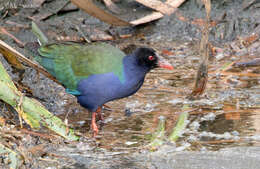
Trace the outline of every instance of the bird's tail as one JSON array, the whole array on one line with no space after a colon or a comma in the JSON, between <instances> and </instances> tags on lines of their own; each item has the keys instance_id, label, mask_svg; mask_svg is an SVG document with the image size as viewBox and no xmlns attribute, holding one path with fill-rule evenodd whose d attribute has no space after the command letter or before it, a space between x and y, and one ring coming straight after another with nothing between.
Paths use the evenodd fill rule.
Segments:
<instances>
[{"instance_id":1,"label":"bird's tail","mask_svg":"<svg viewBox=\"0 0 260 169\"><path fill-rule=\"evenodd\" d=\"M35 36L37 36L38 39L40 43L40 45L44 45L48 43L48 39L37 25L35 22L32 22L32 32L33 32Z\"/></svg>"}]
</instances>

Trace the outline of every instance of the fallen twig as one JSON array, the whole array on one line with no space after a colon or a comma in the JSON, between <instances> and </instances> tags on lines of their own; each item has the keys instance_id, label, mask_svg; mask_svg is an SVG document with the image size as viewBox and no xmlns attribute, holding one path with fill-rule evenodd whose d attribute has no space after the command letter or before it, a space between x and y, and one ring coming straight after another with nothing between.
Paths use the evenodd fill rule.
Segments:
<instances>
[{"instance_id":1,"label":"fallen twig","mask_svg":"<svg viewBox=\"0 0 260 169\"><path fill-rule=\"evenodd\" d=\"M0 27L0 33L4 34L10 37L16 42L19 47L23 48L25 44L18 39L6 30L2 27Z\"/></svg>"}]
</instances>

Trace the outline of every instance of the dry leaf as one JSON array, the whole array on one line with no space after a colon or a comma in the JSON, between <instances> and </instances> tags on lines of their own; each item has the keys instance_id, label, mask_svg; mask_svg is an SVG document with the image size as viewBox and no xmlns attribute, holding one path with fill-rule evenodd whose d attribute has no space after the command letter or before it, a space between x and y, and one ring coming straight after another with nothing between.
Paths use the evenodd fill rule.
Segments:
<instances>
[{"instance_id":1,"label":"dry leaf","mask_svg":"<svg viewBox=\"0 0 260 169\"><path fill-rule=\"evenodd\" d=\"M106 12L95 5L92 0L71 0L72 4L73 3L80 8L89 14L99 19L112 25L119 26L127 26L131 25L129 23L118 18L114 16L109 13Z\"/></svg>"},{"instance_id":2,"label":"dry leaf","mask_svg":"<svg viewBox=\"0 0 260 169\"><path fill-rule=\"evenodd\" d=\"M154 9L163 14L167 14L168 15L172 14L175 10L177 8L175 8L167 3L164 3L160 1L156 0L135 0L138 2L150 8Z\"/></svg>"},{"instance_id":3,"label":"dry leaf","mask_svg":"<svg viewBox=\"0 0 260 169\"><path fill-rule=\"evenodd\" d=\"M4 44L0 41L0 53L2 53L2 54L11 65L18 69L23 70L24 68L22 64L20 62L16 57L16 56L11 53L10 50L8 50L5 46L4 48L5 44Z\"/></svg>"}]
</instances>

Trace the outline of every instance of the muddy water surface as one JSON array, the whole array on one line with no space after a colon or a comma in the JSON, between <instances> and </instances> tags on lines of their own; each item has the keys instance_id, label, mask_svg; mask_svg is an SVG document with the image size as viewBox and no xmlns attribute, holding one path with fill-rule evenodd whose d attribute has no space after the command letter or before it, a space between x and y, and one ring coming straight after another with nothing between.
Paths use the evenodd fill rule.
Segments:
<instances>
[{"instance_id":1,"label":"muddy water surface","mask_svg":"<svg viewBox=\"0 0 260 169\"><path fill-rule=\"evenodd\" d=\"M230 162L225 161L227 156L230 161L234 161L233 168L257 162L259 152L255 146L259 146L260 138L260 81L259 76L247 76L248 73L259 73L259 67L253 68L232 69L228 70L229 74L222 74L223 67L235 61L250 60L260 55L259 40L247 49L241 47L240 51L232 51L228 40L241 43L239 39L235 40L237 36L253 31L259 22L259 8L251 6L245 10L241 9L242 0L237 1L213 1L212 16L214 20L226 10L227 14L223 19L229 21L220 23L217 27L212 29L211 42L224 51L210 58L208 84L204 95L199 98L192 100L187 98L193 87L196 71L201 59L198 53L198 48L200 32L196 26L180 21L175 15L167 16L156 22L130 29L134 32L132 38L124 39L117 39L112 42L107 42L118 46L122 49L132 44L149 46L155 48L159 54L170 61L175 68L173 71L158 69L154 70L147 75L144 85L139 92L130 97L108 103L109 108L104 108L103 113L105 119L104 124L98 123L100 127L100 133L96 139L91 138L90 125L90 114L76 102L75 97L65 93L65 89L42 75L38 75L32 68L26 67L24 75L22 79L0 55L2 61L14 81L20 81L32 91L28 95L40 101L49 110L63 119L67 117L69 122L69 126L77 131L81 137L79 142L69 143L49 142L44 140L27 142L32 147L39 144L49 145L50 149L46 150L46 155L34 161L34 168L46 168L52 166L56 168L164 168L170 168L176 162L180 161L178 169L205 164L206 166L196 168L212 168L209 158L217 159L213 167L222 168L218 159L229 166ZM42 27L52 40L61 35L72 36L78 35L74 25L80 25L83 31L87 28L98 29L108 32L113 32L111 27L81 11L59 14L42 21ZM30 20L26 17L34 15L36 9L21 9L17 14L6 17L0 25L5 27L18 38L24 42L36 41L29 28ZM152 134L156 131L160 116L164 116L166 121L166 133L165 142L153 155L146 146L150 143ZM190 115L187 122L187 128L176 144L168 142L167 137L174 127L179 114L189 109ZM195 0L189 0L180 8L183 15L188 18L194 19L203 17L202 8L194 4ZM24 49L19 48L9 37L2 35L4 41L27 55ZM6 20L19 23L29 27L15 30L12 25L6 24ZM144 8L144 14L151 11L140 5L132 4L138 11ZM237 15L234 11L243 11L243 15ZM176 157L175 153L188 150ZM193 163L183 163L183 161L197 161ZM213 153L207 150L218 150ZM250 11L254 11L255 15L251 15ZM52 5L50 0L46 5ZM237 152L243 153L237 156Z\"/></svg>"},{"instance_id":2,"label":"muddy water surface","mask_svg":"<svg viewBox=\"0 0 260 169\"><path fill-rule=\"evenodd\" d=\"M254 82L250 85L239 86L240 83L244 83L243 78L222 76L217 77L216 73L209 73L209 82L206 94L195 100L189 100L187 97L191 91L193 84L199 57L196 53L196 46L192 43L183 43L179 45L175 42L169 43L156 43L152 44L158 51L171 50L171 54L166 56L175 68L173 71L158 69L154 70L148 74L144 85L138 93L128 98L111 102L106 105L111 108L104 108L103 113L105 117L104 125L100 124L102 127L100 134L96 141L100 147L113 151L126 150L130 151L142 148L150 142L151 136L155 131L158 124L158 117L163 115L166 119L166 134L169 135L174 127L178 115L182 112L184 107L191 109L188 125L183 138L179 140L178 146L180 146L186 143L190 144L189 150L197 150L204 148L211 150L217 150L225 147L243 145L258 145L260 137L259 128L260 93L259 88L259 79L255 78L248 78L247 83ZM90 118L89 114L85 112L79 112L80 114L69 116L72 125L83 133L89 130ZM211 70L218 70L221 65L228 61L223 61L211 66ZM226 79L238 79L235 84L230 82Z\"/></svg>"}]
</instances>

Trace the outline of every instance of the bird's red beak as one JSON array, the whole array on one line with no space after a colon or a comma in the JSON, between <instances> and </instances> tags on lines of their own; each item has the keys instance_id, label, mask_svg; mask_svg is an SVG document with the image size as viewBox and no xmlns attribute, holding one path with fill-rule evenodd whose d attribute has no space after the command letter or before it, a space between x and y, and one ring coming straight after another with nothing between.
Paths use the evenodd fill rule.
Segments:
<instances>
[{"instance_id":1,"label":"bird's red beak","mask_svg":"<svg viewBox=\"0 0 260 169\"><path fill-rule=\"evenodd\" d=\"M161 57L159 57L158 66L161 68L172 70L175 68L167 61Z\"/></svg>"}]
</instances>

